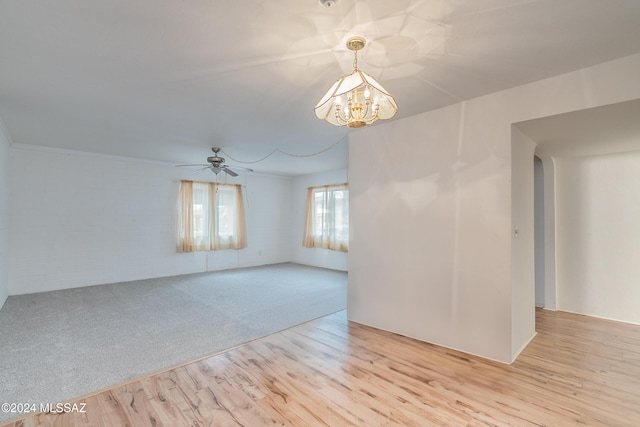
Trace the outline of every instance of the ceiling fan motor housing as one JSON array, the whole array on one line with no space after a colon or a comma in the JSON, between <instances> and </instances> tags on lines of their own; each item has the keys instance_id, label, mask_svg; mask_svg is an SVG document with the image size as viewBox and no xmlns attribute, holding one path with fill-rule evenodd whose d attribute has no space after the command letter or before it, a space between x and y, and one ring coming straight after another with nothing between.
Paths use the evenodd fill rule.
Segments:
<instances>
[{"instance_id":1,"label":"ceiling fan motor housing","mask_svg":"<svg viewBox=\"0 0 640 427\"><path fill-rule=\"evenodd\" d=\"M225 158L224 158L217 156L211 156L207 158L207 162L216 165L217 167L220 165L225 162Z\"/></svg>"}]
</instances>

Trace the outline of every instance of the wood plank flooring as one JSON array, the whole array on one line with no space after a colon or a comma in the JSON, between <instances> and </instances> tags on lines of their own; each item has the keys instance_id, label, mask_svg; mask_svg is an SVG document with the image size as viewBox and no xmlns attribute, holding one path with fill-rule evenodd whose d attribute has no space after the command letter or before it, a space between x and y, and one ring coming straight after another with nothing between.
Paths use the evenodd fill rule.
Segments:
<instances>
[{"instance_id":1,"label":"wood plank flooring","mask_svg":"<svg viewBox=\"0 0 640 427\"><path fill-rule=\"evenodd\" d=\"M37 414L4 425L13 427L48 426L417 426L559 426L582 425L605 426L640 426L640 326L620 323L566 313L537 310L538 334L513 365L509 366L346 321L345 312L336 314L287 330L218 355L119 386L75 401L86 404L85 413Z\"/></svg>"}]
</instances>

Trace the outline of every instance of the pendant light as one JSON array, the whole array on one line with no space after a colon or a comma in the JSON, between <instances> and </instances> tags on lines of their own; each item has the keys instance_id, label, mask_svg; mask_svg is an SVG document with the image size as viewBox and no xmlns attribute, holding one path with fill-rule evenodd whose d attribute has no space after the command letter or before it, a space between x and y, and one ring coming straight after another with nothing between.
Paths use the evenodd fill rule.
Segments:
<instances>
[{"instance_id":1,"label":"pendant light","mask_svg":"<svg viewBox=\"0 0 640 427\"><path fill-rule=\"evenodd\" d=\"M334 83L314 108L317 117L337 126L347 126L351 128L361 128L380 119L390 119L395 115L398 109L393 97L375 78L359 69L357 54L365 45L366 41L361 37L352 37L346 41L347 48L354 52L354 69L352 73L342 77Z\"/></svg>"}]
</instances>

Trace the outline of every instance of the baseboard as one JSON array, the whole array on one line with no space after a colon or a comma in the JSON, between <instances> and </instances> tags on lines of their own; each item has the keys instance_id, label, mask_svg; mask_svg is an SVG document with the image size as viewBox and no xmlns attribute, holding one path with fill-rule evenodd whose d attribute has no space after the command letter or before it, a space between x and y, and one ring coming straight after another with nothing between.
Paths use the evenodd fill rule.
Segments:
<instances>
[{"instance_id":1,"label":"baseboard","mask_svg":"<svg viewBox=\"0 0 640 427\"><path fill-rule=\"evenodd\" d=\"M510 364L514 363L517 359L518 357L537 335L537 332L533 332L535 333L516 351L512 357L512 362L511 360Z\"/></svg>"},{"instance_id":2,"label":"baseboard","mask_svg":"<svg viewBox=\"0 0 640 427\"><path fill-rule=\"evenodd\" d=\"M579 315L595 318L605 320L640 326L640 322L636 322L614 318L613 318L586 313L572 311L568 310L559 309L555 311L557 311L569 313Z\"/></svg>"}]
</instances>

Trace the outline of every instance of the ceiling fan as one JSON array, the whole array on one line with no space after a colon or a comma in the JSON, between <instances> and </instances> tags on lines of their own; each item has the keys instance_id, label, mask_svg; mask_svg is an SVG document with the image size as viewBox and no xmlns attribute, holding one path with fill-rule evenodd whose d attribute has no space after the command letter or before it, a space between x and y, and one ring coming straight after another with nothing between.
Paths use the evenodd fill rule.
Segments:
<instances>
[{"instance_id":1,"label":"ceiling fan","mask_svg":"<svg viewBox=\"0 0 640 427\"><path fill-rule=\"evenodd\" d=\"M208 164L197 164L175 165L178 167L186 167L201 166L201 169L197 169L196 172L206 169L210 169L213 173L217 174L223 171L231 176L235 177L239 175L234 170L230 169L228 165L224 164L225 158L219 156L218 153L222 150L218 147L212 147L212 151L214 152L214 156L209 156L207 159ZM241 169L249 172L253 172L253 169L236 166L233 166L234 169Z\"/></svg>"}]
</instances>

